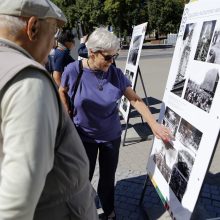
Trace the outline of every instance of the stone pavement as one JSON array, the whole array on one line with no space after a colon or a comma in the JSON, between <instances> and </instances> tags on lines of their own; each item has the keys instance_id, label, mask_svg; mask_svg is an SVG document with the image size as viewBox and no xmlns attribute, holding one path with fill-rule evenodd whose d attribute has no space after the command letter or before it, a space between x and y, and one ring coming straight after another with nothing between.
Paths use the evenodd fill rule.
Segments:
<instances>
[{"instance_id":1,"label":"stone pavement","mask_svg":"<svg viewBox=\"0 0 220 220\"><path fill-rule=\"evenodd\" d=\"M119 161L116 177L115 204L115 208L117 216L117 220L152 220L161 219L159 220L171 219L170 215L165 209L158 195L150 181L147 181L147 185L142 204L141 207L139 204L146 178L146 168L148 157L150 153L152 144L152 135L146 123L142 123L138 114L134 111L133 111L130 118L127 132L125 146L121 145ZM152 113L153 113L157 119L159 112L167 77L169 72L169 68L172 58L171 50L166 48L168 56L163 49L164 56L153 56L153 54L158 54L159 50L155 51L143 51L144 56L140 59L139 64L147 92ZM220 147L218 143L217 149L206 177L196 205L192 219L213 219L220 219ZM121 59L116 63L124 71L126 61L127 51L121 51ZM98 180L98 176L99 168L97 164L94 176L92 182L96 190ZM142 97L144 97L141 85L138 80L137 85L137 93ZM125 129L125 123L122 119L122 128ZM136 140L130 143L131 138L136 138ZM124 132L122 133L122 140L124 136Z\"/></svg>"}]
</instances>

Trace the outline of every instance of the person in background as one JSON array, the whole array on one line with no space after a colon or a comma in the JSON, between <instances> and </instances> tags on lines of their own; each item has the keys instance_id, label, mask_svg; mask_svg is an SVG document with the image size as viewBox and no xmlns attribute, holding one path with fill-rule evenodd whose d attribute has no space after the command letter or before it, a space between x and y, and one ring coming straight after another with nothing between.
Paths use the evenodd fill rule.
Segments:
<instances>
[{"instance_id":1,"label":"person in background","mask_svg":"<svg viewBox=\"0 0 220 220\"><path fill-rule=\"evenodd\" d=\"M157 122L151 113L149 109L138 95L134 91L131 86L131 82L126 77L120 69L112 65L113 61L117 56L120 45L118 38L113 34L104 28L97 28L89 37L87 42L88 54L88 59L82 59L83 69L83 73L76 93L75 100L72 100L75 108L75 113L72 119L84 144L90 163L90 181L92 179L98 154L99 160L100 176L97 190L105 215L105 219L116 219L114 208L114 190L115 174L118 162L119 153L119 149L121 141L121 129L120 118L118 112L118 100L124 95L130 101L132 105L144 118L151 128L154 135L159 138L165 141L169 140L171 134L169 129ZM63 73L59 90L60 96L68 113L71 112L67 99L66 88L69 88L68 95L72 99L75 84L79 71L79 61L75 61L67 66Z\"/></svg>"},{"instance_id":2,"label":"person in background","mask_svg":"<svg viewBox=\"0 0 220 220\"><path fill-rule=\"evenodd\" d=\"M75 37L70 30L64 30L58 35L57 40L58 44L55 50L54 57L54 66L53 77L58 86L60 85L61 77L65 67L70 63L76 61L71 57L70 52L74 47L75 43L74 38Z\"/></svg>"},{"instance_id":3,"label":"person in background","mask_svg":"<svg viewBox=\"0 0 220 220\"><path fill-rule=\"evenodd\" d=\"M86 42L87 40L89 35L87 35L83 36L80 40L80 44L78 48L78 55L82 58L88 58L88 51L86 46Z\"/></svg>"},{"instance_id":4,"label":"person in background","mask_svg":"<svg viewBox=\"0 0 220 220\"><path fill-rule=\"evenodd\" d=\"M45 67L47 70L51 75L52 76L54 69L54 60L55 50L57 47L57 43L58 45L57 40L57 33L55 36L54 43L52 49L51 49L49 54L45 63Z\"/></svg>"},{"instance_id":5,"label":"person in background","mask_svg":"<svg viewBox=\"0 0 220 220\"><path fill-rule=\"evenodd\" d=\"M54 43L54 36L58 29L65 24L66 18L61 10L49 0L5 0L0 2L0 113L0 199L0 220L98 220L94 199L95 193L89 180L89 162L81 140L72 122L64 109L58 94L57 87L43 65Z\"/></svg>"}]
</instances>

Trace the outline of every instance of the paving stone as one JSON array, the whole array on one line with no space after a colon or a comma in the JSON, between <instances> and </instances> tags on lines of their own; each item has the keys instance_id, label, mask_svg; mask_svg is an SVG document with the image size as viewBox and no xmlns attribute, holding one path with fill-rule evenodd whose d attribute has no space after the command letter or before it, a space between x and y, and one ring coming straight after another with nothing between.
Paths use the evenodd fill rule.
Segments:
<instances>
[{"instance_id":1,"label":"paving stone","mask_svg":"<svg viewBox=\"0 0 220 220\"><path fill-rule=\"evenodd\" d=\"M202 204L207 205L211 205L212 202L211 199L202 198L204 199L201 200Z\"/></svg>"},{"instance_id":2,"label":"paving stone","mask_svg":"<svg viewBox=\"0 0 220 220\"><path fill-rule=\"evenodd\" d=\"M212 202L213 206L215 206L219 207L217 210L219 210L220 207L220 202L218 201L214 201Z\"/></svg>"},{"instance_id":3,"label":"paving stone","mask_svg":"<svg viewBox=\"0 0 220 220\"><path fill-rule=\"evenodd\" d=\"M212 194L212 196L211 196L213 200L215 200L220 201L220 195Z\"/></svg>"},{"instance_id":4,"label":"paving stone","mask_svg":"<svg viewBox=\"0 0 220 220\"><path fill-rule=\"evenodd\" d=\"M209 198L211 198L211 193L208 193L202 192L202 197Z\"/></svg>"}]
</instances>

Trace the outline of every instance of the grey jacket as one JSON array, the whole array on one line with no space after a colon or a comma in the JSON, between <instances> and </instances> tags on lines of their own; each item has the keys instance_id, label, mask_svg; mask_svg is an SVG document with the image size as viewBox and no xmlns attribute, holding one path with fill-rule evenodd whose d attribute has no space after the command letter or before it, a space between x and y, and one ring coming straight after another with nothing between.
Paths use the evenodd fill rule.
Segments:
<instances>
[{"instance_id":1,"label":"grey jacket","mask_svg":"<svg viewBox=\"0 0 220 220\"><path fill-rule=\"evenodd\" d=\"M46 216L39 214L51 209L53 207L61 207L64 203L70 209L75 220L97 219L97 215L94 203L94 191L89 180L89 163L83 145L73 124L68 115L62 106L56 86L44 67L32 59L29 54L19 48L17 48L13 45L7 45L7 41L5 46L0 46L0 62L1 66L0 77L0 89L1 93L0 98L0 103L5 92L10 85L11 80L19 74L22 70L26 69L30 70L30 75L32 69L37 69L49 79L53 85L57 98L57 103L59 107L59 122L55 144L55 150L54 165L52 169L47 175L45 185L37 206L34 219L50 219L50 213Z\"/></svg>"}]
</instances>

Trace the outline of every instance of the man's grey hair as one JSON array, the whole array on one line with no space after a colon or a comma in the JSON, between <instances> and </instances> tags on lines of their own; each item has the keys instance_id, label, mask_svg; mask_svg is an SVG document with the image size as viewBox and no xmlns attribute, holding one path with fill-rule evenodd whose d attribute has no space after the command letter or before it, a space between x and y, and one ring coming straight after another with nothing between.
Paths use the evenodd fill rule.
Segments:
<instances>
[{"instance_id":1,"label":"man's grey hair","mask_svg":"<svg viewBox=\"0 0 220 220\"><path fill-rule=\"evenodd\" d=\"M9 34L14 35L15 35L27 25L25 21L18 17L6 15L0 15L0 29L5 28L7 28L9 30Z\"/></svg>"},{"instance_id":2,"label":"man's grey hair","mask_svg":"<svg viewBox=\"0 0 220 220\"><path fill-rule=\"evenodd\" d=\"M119 50L120 48L120 43L118 38L112 33L105 29L106 28L100 27L102 28L97 28L89 37L87 43L86 41L86 45L88 49L88 51L91 50L94 52L100 51L113 50Z\"/></svg>"}]
</instances>

